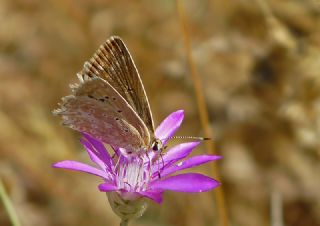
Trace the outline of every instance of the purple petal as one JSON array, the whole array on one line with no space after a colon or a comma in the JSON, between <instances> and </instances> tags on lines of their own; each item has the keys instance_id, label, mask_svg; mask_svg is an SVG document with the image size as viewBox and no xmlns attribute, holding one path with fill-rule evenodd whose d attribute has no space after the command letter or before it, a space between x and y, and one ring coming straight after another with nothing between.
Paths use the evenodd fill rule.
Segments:
<instances>
[{"instance_id":1,"label":"purple petal","mask_svg":"<svg viewBox=\"0 0 320 226\"><path fill-rule=\"evenodd\" d=\"M98 187L101 192L107 192L114 191L118 190L117 186L116 186L113 184L106 182L101 184L98 186Z\"/></svg>"},{"instance_id":2,"label":"purple petal","mask_svg":"<svg viewBox=\"0 0 320 226\"><path fill-rule=\"evenodd\" d=\"M98 165L101 169L105 170L106 166L106 164L101 160L100 156L98 156L96 152L92 146L89 142L83 139L80 140L80 141L83 146L84 146L88 153L91 160Z\"/></svg>"},{"instance_id":3,"label":"purple petal","mask_svg":"<svg viewBox=\"0 0 320 226\"><path fill-rule=\"evenodd\" d=\"M195 156L188 159L184 161L179 163L176 165L172 165L167 168L166 168L161 172L161 177L174 173L178 171L197 166L211 161L217 160L222 158L221 156L209 155L201 155L199 156Z\"/></svg>"},{"instance_id":4,"label":"purple petal","mask_svg":"<svg viewBox=\"0 0 320 226\"><path fill-rule=\"evenodd\" d=\"M108 152L104 146L103 143L95 139L89 135L84 133L82 133L83 137L92 145L97 152L100 159L106 164L107 164L110 169L112 168L112 159Z\"/></svg>"},{"instance_id":5,"label":"purple petal","mask_svg":"<svg viewBox=\"0 0 320 226\"><path fill-rule=\"evenodd\" d=\"M139 194L152 200L158 203L159 205L162 201L162 196L163 192L157 192L151 191L153 192L149 191L151 192L147 191L143 191L145 192L138 192Z\"/></svg>"},{"instance_id":6,"label":"purple petal","mask_svg":"<svg viewBox=\"0 0 320 226\"><path fill-rule=\"evenodd\" d=\"M186 174L182 174L174 176L168 178L163 180L159 180L150 184L150 190L162 190L162 191L166 190L170 190L180 192L202 192L210 190L218 186L220 183L209 177L205 176L201 174L193 173L188 173Z\"/></svg>"},{"instance_id":7,"label":"purple petal","mask_svg":"<svg viewBox=\"0 0 320 226\"><path fill-rule=\"evenodd\" d=\"M196 146L200 144L200 142L189 142L187 143L182 143L171 148L170 148L164 156L159 156L158 158L158 162L152 166L152 170L153 172L157 171L162 168L166 168L168 165L173 164L178 161L188 156Z\"/></svg>"},{"instance_id":8,"label":"purple petal","mask_svg":"<svg viewBox=\"0 0 320 226\"><path fill-rule=\"evenodd\" d=\"M59 162L58 162L54 164L53 165L54 168L61 168L71 170L79 171L95 175L101 177L105 179L108 179L108 175L103 171L101 170L86 164L80 162L74 161L67 160Z\"/></svg>"},{"instance_id":9,"label":"purple petal","mask_svg":"<svg viewBox=\"0 0 320 226\"><path fill-rule=\"evenodd\" d=\"M184 112L183 110L179 110L177 111L172 113L166 118L165 118L162 122L157 128L155 132L155 136L161 140L165 144L169 138L171 138L176 131L180 126L183 120L184 116Z\"/></svg>"}]
</instances>

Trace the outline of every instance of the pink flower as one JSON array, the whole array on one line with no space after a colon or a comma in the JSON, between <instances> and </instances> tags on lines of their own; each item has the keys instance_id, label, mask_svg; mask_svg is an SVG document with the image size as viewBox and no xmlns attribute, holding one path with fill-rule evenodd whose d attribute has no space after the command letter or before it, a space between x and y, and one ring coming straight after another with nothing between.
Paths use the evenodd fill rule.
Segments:
<instances>
[{"instance_id":1,"label":"pink flower","mask_svg":"<svg viewBox=\"0 0 320 226\"><path fill-rule=\"evenodd\" d=\"M203 192L213 189L219 185L219 182L207 176L197 173L183 173L176 175L171 175L182 170L190 168L222 158L220 156L210 155L200 155L187 158L194 148L199 145L200 141L183 143L179 144L160 154L151 150L143 155L137 156L127 156L123 155L121 149L115 149L115 154L112 158L105 147L101 142L84 133L81 142L86 149L91 159L95 166L91 166L80 162L67 160L55 163L53 167L85 172L102 178L104 182L99 185L99 190L103 192L115 192L122 200L135 200L142 197L148 198L158 203L162 203L162 196L164 191L169 190L179 192ZM160 125L156 130L156 137L162 140L165 145L169 139L181 125L184 115L183 111L179 110L169 115Z\"/></svg>"}]
</instances>

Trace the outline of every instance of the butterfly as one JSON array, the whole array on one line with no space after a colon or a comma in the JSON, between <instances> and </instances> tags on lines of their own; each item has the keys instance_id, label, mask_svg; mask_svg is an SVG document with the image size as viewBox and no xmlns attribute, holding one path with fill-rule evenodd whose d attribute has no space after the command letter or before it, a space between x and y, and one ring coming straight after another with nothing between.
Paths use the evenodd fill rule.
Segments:
<instances>
[{"instance_id":1,"label":"butterfly","mask_svg":"<svg viewBox=\"0 0 320 226\"><path fill-rule=\"evenodd\" d=\"M120 148L124 148L128 153L137 154L150 150L159 151L162 149L162 141L155 137L155 133L154 124L150 107L146 93L137 69L131 56L123 41L118 36L113 36L103 43L94 54L89 61L85 62L83 68L77 75L80 82L79 84L70 85L73 94L63 98L60 104L60 108L53 111L54 115L61 115L63 120L62 124L75 130L86 133L97 139L114 147Z\"/></svg>"}]
</instances>

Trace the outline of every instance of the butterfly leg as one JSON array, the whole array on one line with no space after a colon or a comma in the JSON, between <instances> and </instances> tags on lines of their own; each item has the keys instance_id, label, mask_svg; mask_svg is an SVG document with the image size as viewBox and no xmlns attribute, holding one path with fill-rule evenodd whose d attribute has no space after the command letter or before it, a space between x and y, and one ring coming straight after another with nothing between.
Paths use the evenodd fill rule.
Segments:
<instances>
[{"instance_id":1,"label":"butterfly leg","mask_svg":"<svg viewBox=\"0 0 320 226\"><path fill-rule=\"evenodd\" d=\"M161 176L159 162L158 164L158 173L157 171L158 175L158 179L161 179ZM160 154L160 156L161 156L161 155ZM159 161L159 160L158 159L158 161ZM162 161L163 161L163 160L162 159Z\"/></svg>"},{"instance_id":2,"label":"butterfly leg","mask_svg":"<svg viewBox=\"0 0 320 226\"><path fill-rule=\"evenodd\" d=\"M151 169L152 163L151 159L147 151L146 154L146 155L148 159L149 165L149 178L153 177L152 176L152 172Z\"/></svg>"},{"instance_id":3,"label":"butterfly leg","mask_svg":"<svg viewBox=\"0 0 320 226\"><path fill-rule=\"evenodd\" d=\"M159 170L164 168L164 164L163 155L164 155L161 151L160 153L159 158L161 158L162 166L160 169L160 165L158 162L158 178L161 179L161 175L160 171L162 170ZM158 160L159 162L159 159Z\"/></svg>"},{"instance_id":4,"label":"butterfly leg","mask_svg":"<svg viewBox=\"0 0 320 226\"><path fill-rule=\"evenodd\" d=\"M163 156L164 155L163 150L167 149L168 146L164 146L163 149L160 150L159 155L158 162L160 157L161 159L162 165L161 169L165 168L164 167L164 163ZM158 178L161 179L160 166L159 162L158 165Z\"/></svg>"}]
</instances>

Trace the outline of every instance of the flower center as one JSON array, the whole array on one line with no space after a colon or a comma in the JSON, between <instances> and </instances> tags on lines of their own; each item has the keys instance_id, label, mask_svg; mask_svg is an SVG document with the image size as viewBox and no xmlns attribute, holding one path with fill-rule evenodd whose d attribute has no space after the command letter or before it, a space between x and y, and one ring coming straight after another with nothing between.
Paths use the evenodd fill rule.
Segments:
<instances>
[{"instance_id":1,"label":"flower center","mask_svg":"<svg viewBox=\"0 0 320 226\"><path fill-rule=\"evenodd\" d=\"M148 182L149 178L145 171L143 160L138 157L134 157L129 159L125 159L124 161L120 161L120 164L118 165L117 172L117 184L118 188L127 190L128 191L132 192L145 190Z\"/></svg>"}]
</instances>

